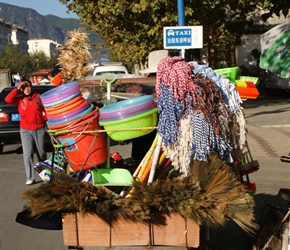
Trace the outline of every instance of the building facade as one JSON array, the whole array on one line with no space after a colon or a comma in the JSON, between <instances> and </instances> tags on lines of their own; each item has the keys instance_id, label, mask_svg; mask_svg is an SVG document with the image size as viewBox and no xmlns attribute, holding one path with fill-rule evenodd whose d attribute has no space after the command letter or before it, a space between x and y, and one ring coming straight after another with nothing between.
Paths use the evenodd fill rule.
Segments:
<instances>
[{"instance_id":1,"label":"building facade","mask_svg":"<svg viewBox=\"0 0 290 250\"><path fill-rule=\"evenodd\" d=\"M28 30L24 29L24 28L14 24L7 22L6 22L2 19L0 19L0 50L3 50L7 44L11 44L19 46L17 47L24 52L28 52L28 43L27 45L28 37Z\"/></svg>"},{"instance_id":2,"label":"building facade","mask_svg":"<svg viewBox=\"0 0 290 250\"><path fill-rule=\"evenodd\" d=\"M27 41L28 47L28 53L31 54L39 52L44 52L48 58L54 58L58 56L59 54L58 50L56 49L59 45L60 46L62 45L58 43L48 39L32 39Z\"/></svg>"},{"instance_id":3,"label":"building facade","mask_svg":"<svg viewBox=\"0 0 290 250\"><path fill-rule=\"evenodd\" d=\"M242 36L243 44L240 46L236 46L235 50L236 60L236 65L239 66L243 65L247 67L256 66L258 66L257 62L253 57L251 54L252 50L256 50L261 51L261 45L260 43L261 35L276 25L290 20L290 14L288 14L287 18L282 15L279 17L275 16L271 18L268 19L266 23L262 23L259 19L257 22L255 26L250 29L247 33Z\"/></svg>"}]
</instances>

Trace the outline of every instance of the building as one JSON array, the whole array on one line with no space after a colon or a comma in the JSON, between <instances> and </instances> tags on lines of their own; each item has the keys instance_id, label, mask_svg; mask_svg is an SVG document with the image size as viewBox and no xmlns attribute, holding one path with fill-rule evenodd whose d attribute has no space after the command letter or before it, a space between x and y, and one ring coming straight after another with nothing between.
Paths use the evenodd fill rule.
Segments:
<instances>
[{"instance_id":1,"label":"building","mask_svg":"<svg viewBox=\"0 0 290 250\"><path fill-rule=\"evenodd\" d=\"M28 47L28 53L31 54L43 51L49 58L57 57L59 53L57 49L55 49L59 46L61 46L62 45L58 43L48 39L33 39L27 41Z\"/></svg>"},{"instance_id":2,"label":"building","mask_svg":"<svg viewBox=\"0 0 290 250\"><path fill-rule=\"evenodd\" d=\"M256 66L258 66L257 62L253 57L250 52L255 49L259 51L261 51L261 45L260 43L261 35L266 32L273 27L290 19L290 13L286 18L282 15L279 17L275 16L271 18L268 19L266 23L262 23L259 19L256 24L242 36L243 44L240 46L236 46L235 51L236 61L236 65L239 66L243 65L247 67Z\"/></svg>"},{"instance_id":3,"label":"building","mask_svg":"<svg viewBox=\"0 0 290 250\"><path fill-rule=\"evenodd\" d=\"M30 53L31 54L37 52L43 51L49 58L57 57L59 53L56 49L57 46L61 46L58 43L48 39L37 39L29 40L28 31L22 27L15 24L9 23L11 22L6 22L0 18L0 50L3 50L7 44L17 45L17 48L26 53Z\"/></svg>"},{"instance_id":4,"label":"building","mask_svg":"<svg viewBox=\"0 0 290 250\"><path fill-rule=\"evenodd\" d=\"M7 22L4 21L4 19L0 19L0 50L3 50L8 43L13 44L18 46L18 48L24 52L28 52L28 47L27 43L28 39L28 30L24 29L24 28L14 24Z\"/></svg>"}]
</instances>

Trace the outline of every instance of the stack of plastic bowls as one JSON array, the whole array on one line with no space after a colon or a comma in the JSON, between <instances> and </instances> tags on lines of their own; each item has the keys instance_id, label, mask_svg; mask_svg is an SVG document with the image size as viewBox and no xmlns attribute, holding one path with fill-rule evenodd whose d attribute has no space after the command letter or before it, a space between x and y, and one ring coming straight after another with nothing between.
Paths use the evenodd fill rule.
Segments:
<instances>
[{"instance_id":1,"label":"stack of plastic bowls","mask_svg":"<svg viewBox=\"0 0 290 250\"><path fill-rule=\"evenodd\" d=\"M150 110L156 107L157 105L152 96L150 95L144 95L146 96L142 96L121 101L111 104L100 109L100 116L99 120L103 122L117 120L127 118L132 116L141 114L142 113Z\"/></svg>"},{"instance_id":2,"label":"stack of plastic bowls","mask_svg":"<svg viewBox=\"0 0 290 250\"><path fill-rule=\"evenodd\" d=\"M77 82L71 82L52 89L46 92L40 96L44 106L48 118L47 123L48 129L56 132L55 140L61 143L68 161L72 168L77 171L88 169L101 164L107 159L107 147L103 133L98 133L95 131L100 130L99 119L99 109L90 104L83 97ZM64 130L73 133L59 133Z\"/></svg>"},{"instance_id":3,"label":"stack of plastic bowls","mask_svg":"<svg viewBox=\"0 0 290 250\"><path fill-rule=\"evenodd\" d=\"M114 140L118 141L127 140L139 137L148 134L154 130L157 123L157 107L152 95L145 95L137 97L126 100L123 100L100 108L100 116L99 121L100 125L104 127L108 135Z\"/></svg>"}]
</instances>

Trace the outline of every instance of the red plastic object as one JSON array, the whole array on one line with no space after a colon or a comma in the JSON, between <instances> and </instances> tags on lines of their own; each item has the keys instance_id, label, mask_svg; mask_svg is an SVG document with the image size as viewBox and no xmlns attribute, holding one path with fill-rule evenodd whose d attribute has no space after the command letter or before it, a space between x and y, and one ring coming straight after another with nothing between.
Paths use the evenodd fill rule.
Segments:
<instances>
[{"instance_id":1,"label":"red plastic object","mask_svg":"<svg viewBox=\"0 0 290 250\"><path fill-rule=\"evenodd\" d=\"M247 87L247 88L236 86L236 88L239 93L241 98L244 99L255 99L259 96L259 92L257 88L255 87Z\"/></svg>"},{"instance_id":2,"label":"red plastic object","mask_svg":"<svg viewBox=\"0 0 290 250\"><path fill-rule=\"evenodd\" d=\"M98 122L97 118L93 117L85 124L74 131L85 132L78 134L71 134L56 136L59 141L62 145L64 149L64 152L68 160L68 162L74 170L79 171L89 169L93 167L97 166L103 163L107 158L108 153L105 138L103 133L95 133L97 132L89 133L84 133L87 131L95 131L101 128Z\"/></svg>"},{"instance_id":3,"label":"red plastic object","mask_svg":"<svg viewBox=\"0 0 290 250\"><path fill-rule=\"evenodd\" d=\"M247 87L254 88L256 88L256 84L255 86L254 82L249 81L245 81L247 85Z\"/></svg>"}]
</instances>

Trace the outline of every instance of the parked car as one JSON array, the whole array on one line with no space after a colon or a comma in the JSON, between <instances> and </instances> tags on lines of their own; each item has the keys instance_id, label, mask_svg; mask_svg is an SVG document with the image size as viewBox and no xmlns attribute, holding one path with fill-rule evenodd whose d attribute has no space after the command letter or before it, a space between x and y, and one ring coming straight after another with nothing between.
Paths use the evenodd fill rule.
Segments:
<instances>
[{"instance_id":1,"label":"parked car","mask_svg":"<svg viewBox=\"0 0 290 250\"><path fill-rule=\"evenodd\" d=\"M2 90L0 94L0 146L4 143L9 143L16 142L20 141L20 127L19 129L20 121L20 117L19 115L17 106L13 105L7 104L4 100L7 95L15 86L11 87L7 87ZM41 94L57 86L50 84L46 84L44 85L33 85L33 91L37 92ZM0 148L0 153L1 151L1 146Z\"/></svg>"},{"instance_id":2,"label":"parked car","mask_svg":"<svg viewBox=\"0 0 290 250\"><path fill-rule=\"evenodd\" d=\"M95 67L93 74L93 76L95 76L102 75L103 73L107 73L124 74L129 74L127 67L122 64L123 63L115 62L105 62L99 65L100 66Z\"/></svg>"},{"instance_id":3,"label":"parked car","mask_svg":"<svg viewBox=\"0 0 290 250\"><path fill-rule=\"evenodd\" d=\"M32 73L31 76L31 81L36 84L38 84L42 82L44 83L48 83L50 82L48 78L47 80L47 75L52 72L52 69L42 69Z\"/></svg>"}]
</instances>

